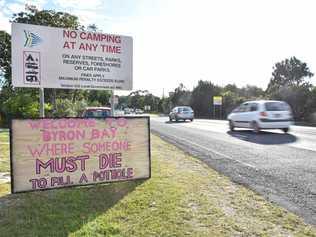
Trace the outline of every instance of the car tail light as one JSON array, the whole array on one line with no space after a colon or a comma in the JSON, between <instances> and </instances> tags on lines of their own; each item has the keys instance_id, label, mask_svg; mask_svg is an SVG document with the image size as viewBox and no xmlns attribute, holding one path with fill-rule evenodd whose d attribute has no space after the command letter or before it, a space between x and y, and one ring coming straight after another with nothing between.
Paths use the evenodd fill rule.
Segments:
<instances>
[{"instance_id":1,"label":"car tail light","mask_svg":"<svg viewBox=\"0 0 316 237\"><path fill-rule=\"evenodd\" d=\"M266 112L262 111L264 112L260 112L260 116L265 117L267 117L268 116Z\"/></svg>"}]
</instances>

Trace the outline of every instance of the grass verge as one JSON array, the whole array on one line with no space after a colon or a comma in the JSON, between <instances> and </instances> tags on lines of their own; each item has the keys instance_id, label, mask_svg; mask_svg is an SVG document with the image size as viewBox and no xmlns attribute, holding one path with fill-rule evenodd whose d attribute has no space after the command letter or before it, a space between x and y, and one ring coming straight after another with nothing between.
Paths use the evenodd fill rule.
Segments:
<instances>
[{"instance_id":1,"label":"grass verge","mask_svg":"<svg viewBox=\"0 0 316 237\"><path fill-rule=\"evenodd\" d=\"M233 183L226 177L219 174L198 160L188 155L157 137L152 135L152 179L143 181L115 183L111 184L49 191L9 195L9 184L0 185L0 236L311 236L316 237L316 231L314 227L307 225L297 216L265 200L260 196L242 186Z\"/></svg>"},{"instance_id":2,"label":"grass verge","mask_svg":"<svg viewBox=\"0 0 316 237\"><path fill-rule=\"evenodd\" d=\"M10 168L9 153L9 135L7 131L0 131L0 172L9 172Z\"/></svg>"}]
</instances>

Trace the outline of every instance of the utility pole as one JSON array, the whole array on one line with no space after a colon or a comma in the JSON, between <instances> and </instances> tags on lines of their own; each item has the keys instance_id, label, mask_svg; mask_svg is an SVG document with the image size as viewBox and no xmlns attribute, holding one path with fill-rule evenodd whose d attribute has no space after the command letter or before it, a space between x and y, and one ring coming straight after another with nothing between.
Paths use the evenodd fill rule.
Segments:
<instances>
[{"instance_id":1,"label":"utility pole","mask_svg":"<svg viewBox=\"0 0 316 237\"><path fill-rule=\"evenodd\" d=\"M45 109L44 111L45 107L44 109L45 105L44 93L44 89L42 86L39 90L40 94L40 117L43 118L45 117Z\"/></svg>"},{"instance_id":2,"label":"utility pole","mask_svg":"<svg viewBox=\"0 0 316 237\"><path fill-rule=\"evenodd\" d=\"M111 90L111 116L114 116L115 104L114 105L115 97L114 99L115 93L114 95L114 90Z\"/></svg>"}]
</instances>

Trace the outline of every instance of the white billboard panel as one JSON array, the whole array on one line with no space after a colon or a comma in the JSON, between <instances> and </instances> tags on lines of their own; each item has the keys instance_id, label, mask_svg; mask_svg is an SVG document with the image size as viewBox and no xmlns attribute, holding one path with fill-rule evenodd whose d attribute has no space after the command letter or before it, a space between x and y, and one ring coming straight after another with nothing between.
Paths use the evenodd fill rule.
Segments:
<instances>
[{"instance_id":1,"label":"white billboard panel","mask_svg":"<svg viewBox=\"0 0 316 237\"><path fill-rule=\"evenodd\" d=\"M131 37L125 36L94 32L89 32L58 28L35 25L16 23L12 23L12 82L14 87L35 87L69 89L91 89L102 90L106 89L125 90L132 90L132 75L133 41Z\"/></svg>"}]
</instances>

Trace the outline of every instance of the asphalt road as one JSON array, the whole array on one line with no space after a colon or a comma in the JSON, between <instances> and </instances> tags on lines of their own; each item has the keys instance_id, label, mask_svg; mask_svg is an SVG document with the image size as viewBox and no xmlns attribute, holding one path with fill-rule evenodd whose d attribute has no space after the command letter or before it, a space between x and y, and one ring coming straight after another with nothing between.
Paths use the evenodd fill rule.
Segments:
<instances>
[{"instance_id":1,"label":"asphalt road","mask_svg":"<svg viewBox=\"0 0 316 237\"><path fill-rule=\"evenodd\" d=\"M226 121L197 119L192 122L169 122L167 117L151 117L151 130L166 140L204 161L211 167L223 174L230 177L233 181L249 187L262 195L267 199L280 205L304 218L306 222L311 224L316 225L316 128L296 126L292 126L290 132L287 134L277 130L268 130L264 131L259 134L255 134L250 130L241 129L233 132L230 132Z\"/></svg>"}]
</instances>

